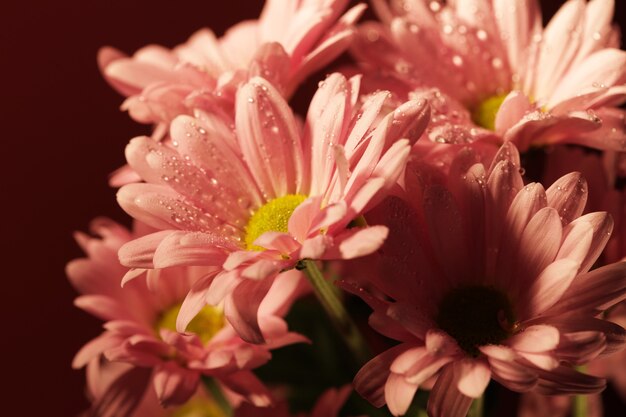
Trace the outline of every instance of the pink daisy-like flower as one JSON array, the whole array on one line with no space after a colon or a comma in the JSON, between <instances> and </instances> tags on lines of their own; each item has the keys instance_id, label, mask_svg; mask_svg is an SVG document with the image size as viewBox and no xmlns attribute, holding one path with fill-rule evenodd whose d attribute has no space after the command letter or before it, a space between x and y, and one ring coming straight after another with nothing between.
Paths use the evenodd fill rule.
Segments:
<instances>
[{"instance_id":1,"label":"pink daisy-like flower","mask_svg":"<svg viewBox=\"0 0 626 417\"><path fill-rule=\"evenodd\" d=\"M371 22L363 25L359 39L352 50L360 62L375 73L374 78L394 79L393 85L405 95L411 90L438 87L449 102L457 101L469 111L475 124L494 131L503 139L513 141L519 149L526 150L529 146L568 142L603 149L625 150L626 144L625 112L617 107L626 100L626 52L619 50L619 31L611 23L615 0L568 0L544 29L541 23L541 12L536 0L511 1L507 0L457 0L444 3L436 0L374 0L373 5L384 24ZM468 117L467 111L458 111L459 124L466 124Z\"/></svg>"},{"instance_id":2,"label":"pink daisy-like flower","mask_svg":"<svg viewBox=\"0 0 626 417\"><path fill-rule=\"evenodd\" d=\"M369 254L380 246L388 233L385 226L366 227L351 223L393 188L404 169L411 145L421 134L428 118L427 102L409 101L388 114L381 114L388 92L379 92L357 107L360 77L347 80L337 73L324 80L311 103L303 132L281 94L266 80L256 77L241 87L237 95L235 129L215 115L206 114L199 118L180 116L172 123L172 148L145 137L133 139L126 151L128 163L147 182L127 185L118 192L118 202L130 215L160 231L124 245L119 253L123 265L141 269L164 268L179 265L223 265L224 271L214 277L206 277L195 284L181 310L178 325L182 330L205 303L215 304L225 297L225 315L246 341L259 342L263 340L256 318L256 310L276 274L295 267L301 259L349 259Z\"/></svg>"},{"instance_id":3,"label":"pink daisy-like flower","mask_svg":"<svg viewBox=\"0 0 626 417\"><path fill-rule=\"evenodd\" d=\"M385 296L377 297L355 290L375 309L369 322L378 332L402 342L366 364L355 377L356 390L378 407L386 403L394 415L404 414L418 388L435 380L428 404L429 416L464 417L473 398L479 398L492 378L511 390L556 394L591 393L604 389L604 380L577 372L573 367L588 362L600 354L614 351L626 338L624 328L599 318L598 314L626 297L626 263L616 263L588 272L608 240L613 224L609 214L598 212L581 216L587 196L586 182L577 172L558 179L547 191L538 182L524 185L519 170L519 155L512 143L507 141L487 170L470 150L458 153L447 178L433 180L420 169L407 168L407 202L393 196L366 217L371 224L384 221L391 233L381 250L380 274L370 283Z\"/></svg>"},{"instance_id":4,"label":"pink daisy-like flower","mask_svg":"<svg viewBox=\"0 0 626 417\"><path fill-rule=\"evenodd\" d=\"M252 345L242 340L225 320L221 306L203 307L182 333L175 332L175 322L181 303L194 282L206 276L215 276L215 268L200 267L172 268L162 272L155 288L149 289L145 280L136 280L122 289L119 284L127 269L120 265L117 259L117 251L121 245L137 236L111 221L101 219L93 222L92 231L101 237L92 238L79 232L76 239L89 257L69 262L66 273L74 286L82 295L74 301L78 307L105 321L103 333L85 345L76 355L72 366L79 368L91 363L90 379L100 378L101 372L95 370L102 357L112 362L121 362L131 365L119 373L98 394L92 408L94 415L129 415L142 399L150 384L162 405L167 406L185 403L196 391L202 375L214 377L220 384L259 406L267 406L270 402L268 391L250 370L267 362L271 358L270 350L291 343L306 341L304 337L287 331L287 327L282 317L300 291L302 281L295 270L273 281L267 298L262 301L258 313L260 329L267 343L263 345Z\"/></svg>"},{"instance_id":5,"label":"pink daisy-like flower","mask_svg":"<svg viewBox=\"0 0 626 417\"><path fill-rule=\"evenodd\" d=\"M192 115L195 108L232 115L232 106L237 86L252 76L259 75L271 81L288 98L306 76L324 66L347 48L354 31L353 23L360 17L366 6L357 5L341 16L349 0L267 0L259 19L241 22L228 30L223 37L218 38L208 29L199 30L185 43L171 50L160 46L152 45L142 48L130 57L110 47L104 48L99 53L99 64L106 79L117 91L128 97L121 108L129 111L132 118L140 122L157 124L156 138L167 133L168 124L179 114Z\"/></svg>"}]
</instances>

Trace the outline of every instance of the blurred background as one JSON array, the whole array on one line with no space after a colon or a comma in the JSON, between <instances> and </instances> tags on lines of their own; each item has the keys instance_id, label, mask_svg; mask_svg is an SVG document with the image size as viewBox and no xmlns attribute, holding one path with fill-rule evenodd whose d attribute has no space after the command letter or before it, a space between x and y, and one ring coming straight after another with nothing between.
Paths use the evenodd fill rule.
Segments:
<instances>
[{"instance_id":1,"label":"blurred background","mask_svg":"<svg viewBox=\"0 0 626 417\"><path fill-rule=\"evenodd\" d=\"M75 416L86 407L83 372L70 369L72 357L81 346L101 331L100 323L73 306L74 292L65 278L64 267L68 260L82 256L72 237L73 231L86 229L91 218L104 215L128 224L127 218L115 202L115 190L107 185L107 174L124 163L123 149L130 138L150 132L148 127L139 125L118 109L123 99L108 86L100 75L96 63L96 53L101 46L111 45L129 54L150 42L171 47L186 40L197 29L208 26L220 35L235 22L258 16L263 4L262 0L230 0L226 1L190 0L169 1L129 0L88 1L82 0L33 0L26 2L4 2L0 15L2 87L0 165L0 251L2 262L0 301L2 324L0 367L6 400L0 406L0 416ZM322 73L296 94L295 107L303 111ZM626 411L615 395L608 392L607 396L612 405L607 415L624 416ZM626 29L626 0L617 0L616 22ZM548 19L564 1L543 0L544 17Z\"/></svg>"}]
</instances>

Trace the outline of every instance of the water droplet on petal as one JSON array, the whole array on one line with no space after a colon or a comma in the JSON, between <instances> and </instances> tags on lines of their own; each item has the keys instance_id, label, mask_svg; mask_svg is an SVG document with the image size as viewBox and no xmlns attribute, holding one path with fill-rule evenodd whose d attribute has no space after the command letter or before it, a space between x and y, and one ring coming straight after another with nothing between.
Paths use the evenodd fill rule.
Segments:
<instances>
[{"instance_id":1,"label":"water droplet on petal","mask_svg":"<svg viewBox=\"0 0 626 417\"><path fill-rule=\"evenodd\" d=\"M437 1L431 1L429 5L430 10L435 13L439 12L441 9L441 4Z\"/></svg>"}]
</instances>

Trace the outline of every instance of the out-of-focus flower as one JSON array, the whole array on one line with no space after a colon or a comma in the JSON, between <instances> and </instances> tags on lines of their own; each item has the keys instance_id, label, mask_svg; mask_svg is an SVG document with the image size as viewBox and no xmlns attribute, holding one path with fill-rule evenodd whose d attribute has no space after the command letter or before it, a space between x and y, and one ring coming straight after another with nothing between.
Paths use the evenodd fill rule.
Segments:
<instances>
[{"instance_id":1,"label":"out-of-focus flower","mask_svg":"<svg viewBox=\"0 0 626 417\"><path fill-rule=\"evenodd\" d=\"M567 417L572 409L573 396L545 396L531 391L522 395L519 407L518 417ZM590 362L585 371L592 375L606 378L621 398L626 402L626 350L622 349L609 355L599 357ZM591 394L586 396L587 412L586 417L603 417L603 406L601 394ZM606 319L626 328L626 304L622 302L608 312Z\"/></svg>"},{"instance_id":2,"label":"out-of-focus flower","mask_svg":"<svg viewBox=\"0 0 626 417\"><path fill-rule=\"evenodd\" d=\"M328 417L337 417L346 400L352 391L352 386L347 386L337 389L332 388L325 391L320 397L313 408L310 413L301 413L293 414L289 412L288 404L284 402L272 407L259 408L249 404L243 404L235 411L235 417Z\"/></svg>"},{"instance_id":3,"label":"out-of-focus flower","mask_svg":"<svg viewBox=\"0 0 626 417\"><path fill-rule=\"evenodd\" d=\"M172 123L172 147L162 145L146 137L133 139L126 150L128 163L147 183L127 184L118 193L118 202L130 215L160 231L125 244L119 252L122 264L135 268L163 268L181 265L204 265L223 266L224 271L216 276L206 276L194 285L179 315L178 327L181 331L206 302L213 305L225 298L225 315L245 340L258 343L263 341L256 317L258 307L276 275L295 266L301 259L349 259L369 254L380 246L387 234L386 226L350 227L352 222L390 191L404 170L411 144L421 135L428 118L428 104L423 101L409 101L387 114L381 114L388 92L375 93L358 108L359 76L348 80L337 73L324 80L311 103L303 133L299 128L291 110L279 92L267 81L258 77L243 85L237 94L235 130L215 115L206 114L199 118L181 116Z\"/></svg>"},{"instance_id":4,"label":"out-of-focus flower","mask_svg":"<svg viewBox=\"0 0 626 417\"><path fill-rule=\"evenodd\" d=\"M103 48L99 54L99 64L106 79L115 89L128 98L122 106L137 122L157 124L156 138L166 134L169 123L178 115L185 114L192 115L195 108L232 116L232 107L237 86L252 76L261 76L272 82L277 89L287 97L291 95L306 76L326 65L347 48L354 31L353 24L363 12L365 5L357 5L341 16L349 0L267 0L259 19L244 21L230 28L223 37L217 38L209 28L198 31L185 43L171 50L157 45L146 46L130 57L110 47Z\"/></svg>"},{"instance_id":5,"label":"out-of-focus flower","mask_svg":"<svg viewBox=\"0 0 626 417\"><path fill-rule=\"evenodd\" d=\"M600 154L576 147L558 146L549 150L545 159L544 181L550 183L574 167L582 173L589 183L589 200L586 211L604 210L612 215L615 225L612 235L598 261L599 265L626 260L626 192L615 188L616 179L624 174L619 169L620 156L609 153ZM585 370L590 374L607 378L619 395L626 400L626 363L625 350L601 357L591 361ZM546 414L551 409L557 417L557 412L566 415L571 405L571 398L549 397L528 394L523 397L520 407L520 415L532 415L533 411L543 408ZM622 302L606 313L604 318L626 327L626 304ZM590 415L602 416L602 403L599 395L590 395L589 399L591 410Z\"/></svg>"},{"instance_id":6,"label":"out-of-focus flower","mask_svg":"<svg viewBox=\"0 0 626 417\"><path fill-rule=\"evenodd\" d=\"M101 387L93 407L94 415L129 415L142 399L146 389L153 389L162 405L167 406L185 403L196 391L202 375L213 377L222 385L259 406L267 406L270 402L269 395L263 384L249 371L267 362L271 358L270 350L284 345L307 340L302 336L288 332L286 324L282 318L298 293L300 281L297 270L282 276L273 282L266 299L260 305L258 315L260 328L266 341L265 345L252 345L243 341L225 320L221 306L205 306L180 334L175 331L175 322L181 303L195 281L216 274L215 268L199 267L181 267L161 271L159 279L150 289L146 280L136 280L122 289L119 282L127 271L117 260L117 251L121 245L137 236L109 220L99 219L92 223L93 238L78 232L76 238L88 257L71 261L67 267L67 274L74 287L82 294L74 301L78 307L105 321L104 332L84 346L76 355L72 366L78 368L100 361L102 356L112 362L122 362L130 365ZM97 380L102 372L96 372Z\"/></svg>"},{"instance_id":7,"label":"out-of-focus flower","mask_svg":"<svg viewBox=\"0 0 626 417\"><path fill-rule=\"evenodd\" d=\"M529 392L522 395L519 406L518 417L569 417L572 406L573 396L548 396L539 394L535 392ZM600 394L591 394L586 397L587 411L585 417L603 417L603 406Z\"/></svg>"},{"instance_id":8,"label":"out-of-focus flower","mask_svg":"<svg viewBox=\"0 0 626 417\"><path fill-rule=\"evenodd\" d=\"M138 403L133 410L128 410L118 407L113 407L105 409L94 409L88 410L80 417L119 417L127 414L133 417L228 417L216 402L203 388L199 387L195 394L183 405L164 408L160 403L154 390L149 388L143 393L137 392L138 397L136 399ZM121 362L110 362L101 358L92 360L87 367L87 391L90 401L94 403L102 403L102 397L110 392L111 384L132 369L133 365ZM224 394L228 395L228 399L234 406L240 403L240 397L224 389Z\"/></svg>"},{"instance_id":9,"label":"out-of-focus flower","mask_svg":"<svg viewBox=\"0 0 626 417\"><path fill-rule=\"evenodd\" d=\"M589 373L606 378L612 383L613 387L623 401L626 401L626 350L622 350L611 355L599 358L590 363L588 369ZM607 319L623 327L626 327L626 303L622 302L607 314Z\"/></svg>"},{"instance_id":10,"label":"out-of-focus flower","mask_svg":"<svg viewBox=\"0 0 626 417\"><path fill-rule=\"evenodd\" d=\"M519 155L512 143L507 141L487 170L470 150L458 153L447 178L431 181L427 171L409 166L406 179L407 201L392 197L371 212L367 219L372 225L384 220L391 232L381 251L381 272L372 283L385 297L373 297L365 291L354 290L375 309L369 322L377 331L402 343L381 354L364 366L355 378L356 390L376 405L387 404L394 415L404 414L418 388L436 377L428 402L429 416L465 416L473 398L479 398L492 378L511 390L522 392L533 390L545 394L594 393L604 388L604 380L577 372L573 366L584 364L601 354L616 351L626 336L623 328L596 316L626 297L626 263L615 263L589 272L608 240L613 224L608 213L597 212L581 216L587 197L586 183L579 173L572 173L560 178L547 191L538 182L524 186L519 170Z\"/></svg>"},{"instance_id":11,"label":"out-of-focus flower","mask_svg":"<svg viewBox=\"0 0 626 417\"><path fill-rule=\"evenodd\" d=\"M444 3L436 0L374 0L373 4L383 23L370 22L362 26L361 35L353 48L354 54L377 85L387 85L403 97L413 90L435 87L441 90L440 95L453 107L464 107L468 110L455 110L457 120L446 118L446 124L457 125L457 130L464 131L470 115L476 125L496 132L502 139L513 141L519 149L526 150L529 146L568 142L602 149L625 150L626 144L625 112L617 107L626 100L626 52L619 50L619 30L611 25L615 0L568 0L544 29L541 23L541 12L536 0L511 1L507 0L457 0ZM446 135L437 135L444 140L458 140L459 135L450 134L448 126ZM474 135L484 135L481 129L474 129Z\"/></svg>"}]
</instances>

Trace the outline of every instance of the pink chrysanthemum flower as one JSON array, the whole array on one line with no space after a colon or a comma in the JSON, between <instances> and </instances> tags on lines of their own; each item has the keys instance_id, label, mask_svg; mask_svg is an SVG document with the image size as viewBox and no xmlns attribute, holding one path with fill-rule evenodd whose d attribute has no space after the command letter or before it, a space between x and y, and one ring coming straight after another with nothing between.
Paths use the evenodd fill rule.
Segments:
<instances>
[{"instance_id":1,"label":"pink chrysanthemum flower","mask_svg":"<svg viewBox=\"0 0 626 417\"><path fill-rule=\"evenodd\" d=\"M540 9L536 0L511 1L507 0L476 0L443 2L435 0L374 0L373 4L383 23L370 23L363 25L360 37L353 50L358 60L372 70L374 78L395 79L390 84L405 92L426 87L438 87L450 103L458 101L469 111L475 124L494 131L505 140L511 140L523 151L530 146L564 142L604 149L624 150L626 145L625 113L617 107L626 99L626 52L619 50L619 30L611 24L615 0L568 0L546 27L542 27ZM458 111L459 124L467 123L467 112Z\"/></svg>"},{"instance_id":2,"label":"pink chrysanthemum flower","mask_svg":"<svg viewBox=\"0 0 626 417\"><path fill-rule=\"evenodd\" d=\"M512 143L507 141L487 170L471 151L459 152L446 179L433 181L419 169L407 168L407 203L395 196L374 210L367 219L372 225L383 220L391 231L382 249L380 274L370 283L384 296L376 297L357 291L374 309L369 323L379 332L402 343L376 357L361 369L355 379L356 390L378 406L386 403L394 415L404 414L418 388L436 379L430 395L428 410L431 417L465 417L473 398L479 398L492 378L511 390L556 394L589 393L604 389L604 380L574 371L573 366L585 363L602 353L614 351L626 337L622 327L596 317L603 311L626 297L626 263L617 263L588 272L609 238L613 223L608 213L598 212L581 216L587 196L586 183L579 174L573 173L560 178L547 191L538 182L524 186L519 170L519 155Z\"/></svg>"},{"instance_id":3,"label":"pink chrysanthemum flower","mask_svg":"<svg viewBox=\"0 0 626 417\"><path fill-rule=\"evenodd\" d=\"M74 302L77 306L105 321L104 332L84 346L76 355L72 366L79 368L105 357L108 361L125 363L131 365L115 377L97 397L93 405L93 415L128 415L141 400L147 387L151 384L159 400L165 406L182 404L196 392L201 375L213 377L222 385L259 406L269 405L270 399L267 391L251 370L269 361L271 349L296 342L307 341L304 337L287 331L287 326L282 318L301 288L298 272L294 271L273 281L267 298L262 301L258 313L260 329L267 343L263 345L254 345L244 342L225 321L221 306L204 307L182 333L175 332L175 322L181 303L195 281L215 274L215 268L173 268L162 272L156 287L150 290L144 280L136 280L122 289L119 284L127 270L117 262L117 251L122 244L136 237L120 226L108 220L97 220L92 225L92 231L101 237L92 238L79 233L76 238L88 257L70 262L67 267L68 278L81 294Z\"/></svg>"},{"instance_id":4,"label":"pink chrysanthemum flower","mask_svg":"<svg viewBox=\"0 0 626 417\"><path fill-rule=\"evenodd\" d=\"M352 387L346 386L338 389L333 388L326 390L319 398L310 413L300 413L294 414L290 412L286 402L280 403L274 407L259 408L248 404L242 404L235 412L234 417L327 417L337 417L341 409L352 391Z\"/></svg>"},{"instance_id":5,"label":"pink chrysanthemum flower","mask_svg":"<svg viewBox=\"0 0 626 417\"><path fill-rule=\"evenodd\" d=\"M236 101L235 129L216 116L206 114L200 118L181 116L172 123L172 148L145 137L132 140L126 151L128 163L147 182L124 186L118 193L118 202L129 214L161 231L126 244L119 252L122 264L135 268L163 268L179 265L223 265L224 271L215 277L208 277L197 282L183 306L178 324L183 329L204 303L215 304L225 297L225 315L246 341L262 342L256 318L256 311L274 276L295 266L301 259L349 259L369 254L380 246L388 233L385 226L367 227L351 223L393 188L405 167L411 144L421 133L428 118L427 102L409 101L388 114L381 114L388 92L381 92L368 98L362 106L357 106L360 77L347 80L337 73L324 80L313 99L302 131L284 99L270 83L261 78L254 78L239 90Z\"/></svg>"},{"instance_id":6,"label":"pink chrysanthemum flower","mask_svg":"<svg viewBox=\"0 0 626 417\"><path fill-rule=\"evenodd\" d=\"M108 47L99 52L99 64L106 79L117 91L128 97L121 108L129 111L132 118L140 122L157 124L156 137L166 134L169 123L179 114L191 115L195 109L232 114L232 105L237 86L252 76L259 75L269 80L288 98L306 76L323 67L347 48L354 31L353 24L363 12L365 5L356 6L341 16L349 0L267 0L259 19L241 22L228 30L223 37L218 38L208 29L199 30L185 43L171 50L160 46L152 45L142 48L131 57Z\"/></svg>"}]
</instances>

